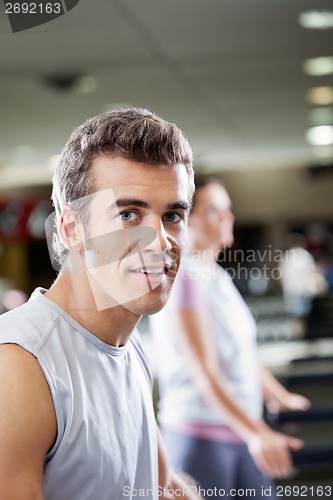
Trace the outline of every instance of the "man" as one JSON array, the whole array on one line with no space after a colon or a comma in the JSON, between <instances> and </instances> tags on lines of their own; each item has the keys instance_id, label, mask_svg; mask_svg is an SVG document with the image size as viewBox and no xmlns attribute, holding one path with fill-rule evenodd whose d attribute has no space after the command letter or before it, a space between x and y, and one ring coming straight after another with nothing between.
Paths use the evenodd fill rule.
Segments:
<instances>
[{"instance_id":1,"label":"man","mask_svg":"<svg viewBox=\"0 0 333 500\"><path fill-rule=\"evenodd\" d=\"M0 464L0 498L11 500L114 500L143 496L148 499L173 498L173 490L179 487L177 498L198 498L182 492L186 486L182 479L169 470L162 445L157 444L158 439L151 400L151 375L135 328L142 314L151 314L161 309L167 301L183 250L187 217L193 191L192 153L188 142L179 129L145 110L131 109L106 113L89 120L74 131L64 149L53 180L53 200L56 211L56 230L54 236L54 257L60 265L60 274L49 290L37 289L27 303L0 318Z\"/></svg>"}]
</instances>

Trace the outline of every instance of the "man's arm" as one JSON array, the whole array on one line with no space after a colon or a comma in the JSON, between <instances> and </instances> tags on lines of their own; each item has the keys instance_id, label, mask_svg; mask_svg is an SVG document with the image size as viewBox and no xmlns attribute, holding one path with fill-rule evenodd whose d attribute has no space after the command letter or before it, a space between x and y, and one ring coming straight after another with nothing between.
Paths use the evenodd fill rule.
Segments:
<instances>
[{"instance_id":1,"label":"man's arm","mask_svg":"<svg viewBox=\"0 0 333 500\"><path fill-rule=\"evenodd\" d=\"M162 436L157 426L158 442L158 459L159 481L159 487L162 494L160 497L163 500L201 500L202 498L197 492L197 486L194 480L184 474L177 473L171 470Z\"/></svg>"},{"instance_id":2,"label":"man's arm","mask_svg":"<svg viewBox=\"0 0 333 500\"><path fill-rule=\"evenodd\" d=\"M5 500L44 500L43 483L43 475L44 457L55 441L57 432L56 418L50 390L41 368L35 357L18 345L12 344L0 345L0 499Z\"/></svg>"},{"instance_id":3,"label":"man's arm","mask_svg":"<svg viewBox=\"0 0 333 500\"><path fill-rule=\"evenodd\" d=\"M268 410L274 413L286 410L295 410L306 411L311 405L311 401L302 395L289 392L277 379L269 370L262 366L260 366L260 376L263 390L264 398Z\"/></svg>"}]
</instances>

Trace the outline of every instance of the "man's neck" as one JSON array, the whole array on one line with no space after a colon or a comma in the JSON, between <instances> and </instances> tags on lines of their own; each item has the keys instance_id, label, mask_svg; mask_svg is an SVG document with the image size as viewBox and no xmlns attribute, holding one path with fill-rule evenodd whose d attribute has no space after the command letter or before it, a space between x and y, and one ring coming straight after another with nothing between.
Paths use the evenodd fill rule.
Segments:
<instances>
[{"instance_id":1,"label":"man's neck","mask_svg":"<svg viewBox=\"0 0 333 500\"><path fill-rule=\"evenodd\" d=\"M67 271L62 271L55 282L45 294L47 298L53 301L61 307L80 324L94 335L104 342L115 347L119 347L125 344L139 321L141 316L130 311L119 305L102 310L98 310L85 275L74 275Z\"/></svg>"}]
</instances>

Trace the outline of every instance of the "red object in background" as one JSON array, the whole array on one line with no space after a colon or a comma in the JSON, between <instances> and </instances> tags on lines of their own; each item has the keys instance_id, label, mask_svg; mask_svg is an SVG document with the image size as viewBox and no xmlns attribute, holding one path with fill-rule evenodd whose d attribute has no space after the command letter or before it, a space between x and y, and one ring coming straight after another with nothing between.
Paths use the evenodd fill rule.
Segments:
<instances>
[{"instance_id":1,"label":"red object in background","mask_svg":"<svg viewBox=\"0 0 333 500\"><path fill-rule=\"evenodd\" d=\"M50 200L16 199L6 200L0 199L0 239L28 241L30 239L41 239L45 238L45 231L44 226L46 218L52 211L52 206Z\"/></svg>"}]
</instances>

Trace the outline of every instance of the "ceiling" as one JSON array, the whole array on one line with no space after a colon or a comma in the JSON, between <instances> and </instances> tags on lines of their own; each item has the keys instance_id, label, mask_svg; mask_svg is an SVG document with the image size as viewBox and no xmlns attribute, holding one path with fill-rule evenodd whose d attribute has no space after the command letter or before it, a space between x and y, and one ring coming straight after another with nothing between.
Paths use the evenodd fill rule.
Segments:
<instances>
[{"instance_id":1,"label":"ceiling","mask_svg":"<svg viewBox=\"0 0 333 500\"><path fill-rule=\"evenodd\" d=\"M302 168L314 163L313 153L303 137L309 125L308 118L310 106L305 99L306 90L317 85L333 85L332 76L319 77L307 76L302 72L302 63L307 58L333 54L333 30L311 30L302 28L297 21L300 12L313 9L332 9L332 0L80 0L75 8L53 21L32 29L13 34L1 3L0 16L0 189L8 189L21 185L47 185L51 179L50 157L58 154L73 128L89 117L111 108L131 105L149 108L169 120L176 122L187 134L193 146L197 169L209 172L235 172L274 169L282 172L292 168ZM45 82L77 74L91 75L97 91L89 93L78 93L71 86L60 89Z\"/></svg>"}]
</instances>

